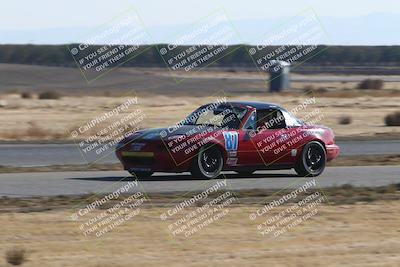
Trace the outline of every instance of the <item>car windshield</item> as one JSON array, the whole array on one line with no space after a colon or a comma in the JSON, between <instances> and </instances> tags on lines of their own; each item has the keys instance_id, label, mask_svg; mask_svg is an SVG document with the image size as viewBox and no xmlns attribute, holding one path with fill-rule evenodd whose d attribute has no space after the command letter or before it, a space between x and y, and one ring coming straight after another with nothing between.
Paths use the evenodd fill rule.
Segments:
<instances>
[{"instance_id":1,"label":"car windshield","mask_svg":"<svg viewBox=\"0 0 400 267\"><path fill-rule=\"evenodd\" d=\"M233 107L227 104L223 105L216 106L209 104L201 107L196 110L184 119L184 125L203 125L210 126L225 127L231 129L238 129L243 118L247 112L246 108L237 107Z\"/></svg>"}]
</instances>

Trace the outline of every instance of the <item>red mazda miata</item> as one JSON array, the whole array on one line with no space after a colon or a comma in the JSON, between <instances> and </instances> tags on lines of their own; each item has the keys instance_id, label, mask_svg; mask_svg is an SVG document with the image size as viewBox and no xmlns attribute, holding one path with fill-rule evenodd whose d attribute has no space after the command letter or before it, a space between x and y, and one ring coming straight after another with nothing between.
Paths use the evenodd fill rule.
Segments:
<instances>
[{"instance_id":1,"label":"red mazda miata","mask_svg":"<svg viewBox=\"0 0 400 267\"><path fill-rule=\"evenodd\" d=\"M299 176L317 176L322 173L327 162L337 157L339 153L339 148L334 142L334 135L331 129L317 125L310 125L296 118L286 110L274 104L255 102L218 102L201 106L182 121L172 126L166 128L148 129L138 131L128 136L118 143L116 150L116 154L126 170L137 177L144 177L149 176L156 172L183 172L190 171L193 177L209 179L215 178L224 170L234 171L244 175L249 175L257 170L278 169L289 169L294 168Z\"/></svg>"}]
</instances>

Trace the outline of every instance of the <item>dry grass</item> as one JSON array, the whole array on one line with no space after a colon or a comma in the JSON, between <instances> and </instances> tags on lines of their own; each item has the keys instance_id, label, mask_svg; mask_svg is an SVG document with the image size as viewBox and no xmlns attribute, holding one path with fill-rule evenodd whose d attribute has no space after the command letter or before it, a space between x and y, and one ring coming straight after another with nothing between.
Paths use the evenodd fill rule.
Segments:
<instances>
[{"instance_id":1,"label":"dry grass","mask_svg":"<svg viewBox=\"0 0 400 267\"><path fill-rule=\"evenodd\" d=\"M53 91L43 91L45 92L41 92L38 97L40 99L54 99L56 100L61 98L61 94L59 92Z\"/></svg>"},{"instance_id":2,"label":"dry grass","mask_svg":"<svg viewBox=\"0 0 400 267\"><path fill-rule=\"evenodd\" d=\"M379 79L368 79L364 80L359 83L357 88L360 89L375 89L379 90L383 88L384 87L384 83L383 80Z\"/></svg>"},{"instance_id":3,"label":"dry grass","mask_svg":"<svg viewBox=\"0 0 400 267\"><path fill-rule=\"evenodd\" d=\"M84 206L104 197L104 194L99 193L95 195L88 194L76 195L37 197L16 198L0 197L0 213L27 212L44 212L52 210L56 210L72 208L77 208L77 206ZM331 205L354 204L364 201L364 196L368 195L368 202L393 201L400 201L400 183L385 186L375 187L355 187L350 184L345 184L340 186L324 188L323 193L328 198ZM246 189L244 190L236 190L234 194L239 200L240 204L252 205L263 203L267 198L268 201L277 200L283 196L290 193L290 189L277 190L269 189ZM182 192L154 193L147 193L146 195L152 201L145 207L159 207L172 206L176 199L189 198L201 192L195 190L182 195ZM112 206L123 200L129 198L131 194L123 194L117 199L110 200L106 205ZM310 189L305 193L299 194L303 197L315 193L316 189ZM223 193L219 191L209 194L212 199ZM291 203L294 201L288 200L287 203Z\"/></svg>"},{"instance_id":4,"label":"dry grass","mask_svg":"<svg viewBox=\"0 0 400 267\"><path fill-rule=\"evenodd\" d=\"M389 114L385 118L385 122L386 126L400 126L400 111Z\"/></svg>"},{"instance_id":5,"label":"dry grass","mask_svg":"<svg viewBox=\"0 0 400 267\"><path fill-rule=\"evenodd\" d=\"M347 125L351 124L352 120L351 116L344 115L344 116L339 117L338 120L338 124L343 125Z\"/></svg>"},{"instance_id":6,"label":"dry grass","mask_svg":"<svg viewBox=\"0 0 400 267\"><path fill-rule=\"evenodd\" d=\"M26 99L32 99L33 98L33 94L30 92L22 92L21 94L21 98Z\"/></svg>"},{"instance_id":7,"label":"dry grass","mask_svg":"<svg viewBox=\"0 0 400 267\"><path fill-rule=\"evenodd\" d=\"M86 221L82 218L74 222L69 219L74 210L64 210L28 213L0 213L0 223L3 229L0 241L0 251L5 251L7 247L24 243L35 249L29 255L29 266L36 267L78 266L82 267L119 266L158 266L255 266L285 266L289 267L310 266L381 266L386 267L397 266L400 259L398 252L400 248L398 225L398 213L400 201L383 201L366 204L348 205L333 205L321 204L316 215L277 238L270 236L261 236L257 231L257 222L249 220L248 215L262 206L258 205L244 205L230 207L229 212L225 217L209 225L190 238L174 237L168 230L168 225L175 220L160 221L159 215L169 208L163 207L143 208L138 216L99 238L83 236L78 226ZM273 216L282 211L283 207L272 212ZM184 213L189 214L194 208L188 208ZM94 215L98 214L102 211L95 211Z\"/></svg>"},{"instance_id":8,"label":"dry grass","mask_svg":"<svg viewBox=\"0 0 400 267\"><path fill-rule=\"evenodd\" d=\"M30 127L27 129L26 134L28 136L30 136L36 138L41 138L45 137L48 133L46 130L39 127L34 123L30 123Z\"/></svg>"},{"instance_id":9,"label":"dry grass","mask_svg":"<svg viewBox=\"0 0 400 267\"><path fill-rule=\"evenodd\" d=\"M36 122L28 122L28 127L24 129L11 131L5 131L2 135L4 139L11 140L27 140L25 139L41 140L50 139L55 140L60 139L64 139L68 136L66 132L54 132L53 130L45 128L40 127Z\"/></svg>"},{"instance_id":10,"label":"dry grass","mask_svg":"<svg viewBox=\"0 0 400 267\"><path fill-rule=\"evenodd\" d=\"M310 92L311 90L311 92L315 90L315 86L311 84L307 84L309 85L305 85L303 88L303 92L306 93Z\"/></svg>"},{"instance_id":11,"label":"dry grass","mask_svg":"<svg viewBox=\"0 0 400 267\"><path fill-rule=\"evenodd\" d=\"M41 166L29 167L25 167L3 166L0 165L0 173L10 173L33 172L48 172L71 171L109 171L113 170L120 171L124 169L120 163L115 163L113 164L95 164L67 165L69 164L61 165ZM400 159L399 162L400 165Z\"/></svg>"},{"instance_id":12,"label":"dry grass","mask_svg":"<svg viewBox=\"0 0 400 267\"><path fill-rule=\"evenodd\" d=\"M394 97L400 97L400 91L387 89L388 90L384 90L364 89L360 94L360 90L354 89L348 89L344 90L330 90L332 91L324 90L319 90L321 91L315 90L314 89L313 94L319 97L326 98L344 98L342 99L350 98L371 97L377 98Z\"/></svg>"},{"instance_id":13,"label":"dry grass","mask_svg":"<svg viewBox=\"0 0 400 267\"><path fill-rule=\"evenodd\" d=\"M12 249L7 251L5 257L6 255L6 262L14 266L21 265L27 260L26 257L26 252L24 249L14 248Z\"/></svg>"},{"instance_id":14,"label":"dry grass","mask_svg":"<svg viewBox=\"0 0 400 267\"><path fill-rule=\"evenodd\" d=\"M371 166L378 165L382 166L393 165L400 165L400 154L398 155L371 155L349 156L340 156L334 160L330 162L328 162L328 166Z\"/></svg>"},{"instance_id":15,"label":"dry grass","mask_svg":"<svg viewBox=\"0 0 400 267\"><path fill-rule=\"evenodd\" d=\"M58 100L43 101L36 99L22 99L18 96L3 96L2 100L7 103L5 107L1 108L0 117L0 139L6 140L59 139L63 138L71 139L71 131L100 115L111 110L125 101L128 97L64 97ZM320 94L309 94L316 97L317 104L312 109L319 108L324 117L318 122L333 129L337 137L369 137L400 134L400 129L393 127L384 127L384 116L399 110L400 95L388 95L379 97L367 96L334 96L332 92ZM137 109L142 110L145 115L144 121L137 126L145 128L150 127L164 127L176 123L202 104L213 102L217 99L223 97L233 101L241 100L270 102L281 105L289 110L307 99L305 95L283 94L248 95L230 96L222 93L214 96L202 97L172 97L159 95L155 96L145 96L139 97L139 104L134 106L100 125L97 125L86 132L84 136L78 136L84 138L96 133L100 130ZM350 127L339 123L338 118L341 114L351 114L352 122ZM305 116L309 110L305 110L299 117Z\"/></svg>"},{"instance_id":16,"label":"dry grass","mask_svg":"<svg viewBox=\"0 0 400 267\"><path fill-rule=\"evenodd\" d=\"M114 266L129 267L134 262L134 266L261 266L286 266L290 267L307 266L397 266L400 259L398 255L400 233L398 229L398 211L400 207L400 184L374 188L358 188L348 185L323 190L327 200L318 207L315 215L278 237L271 235L263 236L258 233L257 227L266 217L249 220L249 215L259 209L273 197L276 199L290 191L256 190L239 191L235 195L239 198L236 204L229 206L227 215L205 227L190 237L173 236L167 227L179 218L192 213L196 207L188 207L177 217L160 220L160 215L173 207L173 202L182 196L169 194L149 196L151 202L141 207L139 215L115 228L110 232L100 237L84 236L78 228L90 218L81 217L76 221L71 221L71 215L87 204L101 198L100 194L90 200L88 196L61 196L24 199L0 198L0 225L2 225L2 237L0 241L0 253L7 254L6 261L18 263L26 261L26 252L21 249L8 249L12 247L18 248L23 244L33 247L29 252L29 261L25 266L38 267L76 266L85 267ZM285 210L289 204L285 204L270 211L267 216L276 216ZM105 210L95 210L91 212L90 219L99 215ZM196 192L191 192L186 198L193 196ZM109 207L118 202L116 199Z\"/></svg>"}]
</instances>

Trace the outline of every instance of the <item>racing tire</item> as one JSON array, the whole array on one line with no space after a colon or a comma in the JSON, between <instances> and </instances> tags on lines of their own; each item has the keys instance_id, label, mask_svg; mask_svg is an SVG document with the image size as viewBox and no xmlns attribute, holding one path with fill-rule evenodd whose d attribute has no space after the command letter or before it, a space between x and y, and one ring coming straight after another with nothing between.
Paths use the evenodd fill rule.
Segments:
<instances>
[{"instance_id":1,"label":"racing tire","mask_svg":"<svg viewBox=\"0 0 400 267\"><path fill-rule=\"evenodd\" d=\"M215 145L210 146L205 146L201 147L197 155L193 158L192 165L190 171L192 176L196 178L205 179L213 179L219 176L221 171L223 167L223 157L221 152Z\"/></svg>"},{"instance_id":2,"label":"racing tire","mask_svg":"<svg viewBox=\"0 0 400 267\"><path fill-rule=\"evenodd\" d=\"M142 178L146 178L150 177L153 173L154 172L146 171L129 171L129 173L133 176L138 179Z\"/></svg>"},{"instance_id":3,"label":"racing tire","mask_svg":"<svg viewBox=\"0 0 400 267\"><path fill-rule=\"evenodd\" d=\"M304 146L301 154L296 163L294 168L296 172L299 176L306 177L315 177L320 175L324 171L326 164L326 152L324 146L320 143L316 141L313 141L308 143Z\"/></svg>"}]
</instances>

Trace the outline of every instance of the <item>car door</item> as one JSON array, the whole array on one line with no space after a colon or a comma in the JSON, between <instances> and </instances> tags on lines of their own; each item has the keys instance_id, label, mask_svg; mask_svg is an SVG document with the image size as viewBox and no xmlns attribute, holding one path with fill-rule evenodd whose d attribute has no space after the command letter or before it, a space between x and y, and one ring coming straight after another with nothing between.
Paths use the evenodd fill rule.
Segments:
<instances>
[{"instance_id":1,"label":"car door","mask_svg":"<svg viewBox=\"0 0 400 267\"><path fill-rule=\"evenodd\" d=\"M238 151L238 165L244 165L248 166L253 165L262 165L268 167L274 164L291 164L296 155L297 151L295 147L296 143L293 139L297 137L298 134L294 134L296 131L292 122L288 128L287 119L283 110L276 108L270 108L266 109L261 109L253 110L251 114L239 132L239 139L240 147Z\"/></svg>"},{"instance_id":2,"label":"car door","mask_svg":"<svg viewBox=\"0 0 400 267\"><path fill-rule=\"evenodd\" d=\"M282 157L286 152L287 147L285 146L288 136L286 130L286 126L284 117L282 113L279 109L275 108L270 108L266 109L257 109L257 134L255 137L256 146L264 165L268 167L273 164L282 163Z\"/></svg>"},{"instance_id":3,"label":"car door","mask_svg":"<svg viewBox=\"0 0 400 267\"><path fill-rule=\"evenodd\" d=\"M304 141L301 130L299 131L301 124L300 122L284 109L274 109L267 111L266 115L267 119L263 123L268 125L264 131L264 140L268 140L264 143L263 158L267 165L275 164L276 165L292 165L295 161L298 152Z\"/></svg>"},{"instance_id":4,"label":"car door","mask_svg":"<svg viewBox=\"0 0 400 267\"><path fill-rule=\"evenodd\" d=\"M242 166L258 166L263 164L263 161L257 149L256 144L257 141L260 140L260 135L257 134L256 127L256 109L251 110L249 115L244 123L242 128L238 131L239 135L238 163L237 165Z\"/></svg>"},{"instance_id":5,"label":"car door","mask_svg":"<svg viewBox=\"0 0 400 267\"><path fill-rule=\"evenodd\" d=\"M270 121L277 121L273 120L273 116L277 116L278 110L272 109L254 109L243 126L241 132L239 134L239 138L241 146L238 152L239 164L249 166L254 165L261 166L270 165L275 158L273 152L275 148L275 144L279 138L279 128L273 123L272 125Z\"/></svg>"}]
</instances>

